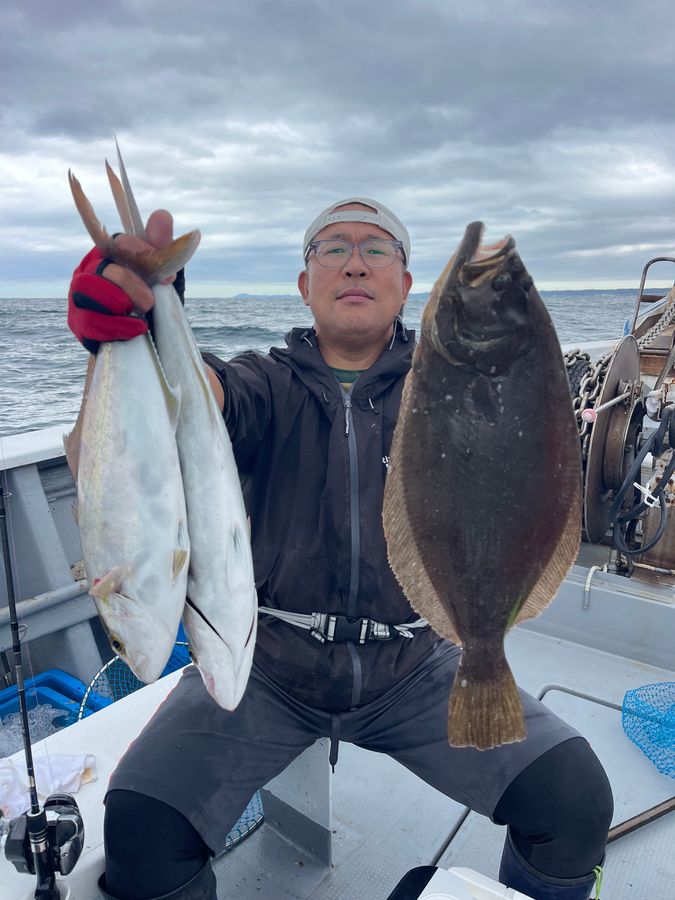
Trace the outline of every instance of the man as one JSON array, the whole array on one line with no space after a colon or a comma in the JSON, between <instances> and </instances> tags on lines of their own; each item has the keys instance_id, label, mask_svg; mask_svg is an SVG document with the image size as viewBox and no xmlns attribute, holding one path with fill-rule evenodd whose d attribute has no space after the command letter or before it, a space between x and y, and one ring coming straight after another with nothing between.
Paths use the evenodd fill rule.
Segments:
<instances>
[{"instance_id":1,"label":"man","mask_svg":"<svg viewBox=\"0 0 675 900\"><path fill-rule=\"evenodd\" d=\"M351 197L324 210L307 229L304 242L305 268L298 277L299 291L314 315L314 328L293 329L284 349L273 348L267 356L246 352L227 363L206 353L212 386L229 431L246 492L261 613L253 671L243 700L235 712L222 711L209 697L195 668L191 667L127 753L112 778L106 800L104 896L125 900L214 898L216 888L208 857L217 854L251 796L319 737L331 738L331 763L336 764L340 739L392 756L439 790L509 828L500 871L501 881L538 899L588 900L594 881L593 868L601 863L613 804L605 773L585 740L530 696L523 695L528 739L486 752L449 748L446 734L447 702L460 651L419 623L388 566L381 518L386 466L404 378L410 366L414 335L403 327L401 316L412 282L408 231L393 213L375 200ZM99 341L128 338L148 327L144 320L128 316L152 308L152 292L133 273L92 253L74 273L68 322L79 339L94 353ZM148 222L149 241L160 247L171 238L171 218L159 211ZM334 614L311 629L310 613ZM301 614L287 622L283 613Z\"/></svg>"}]
</instances>

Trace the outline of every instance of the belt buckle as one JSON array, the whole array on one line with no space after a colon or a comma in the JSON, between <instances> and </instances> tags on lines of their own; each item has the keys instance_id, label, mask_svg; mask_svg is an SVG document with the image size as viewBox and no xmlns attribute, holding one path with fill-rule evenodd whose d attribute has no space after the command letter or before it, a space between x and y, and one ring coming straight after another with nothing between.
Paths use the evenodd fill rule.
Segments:
<instances>
[{"instance_id":1,"label":"belt buckle","mask_svg":"<svg viewBox=\"0 0 675 900\"><path fill-rule=\"evenodd\" d=\"M325 636L328 641L340 643L351 641L358 644L362 644L366 642L368 634L369 619L360 618L352 619L346 616L340 615L329 615L327 618Z\"/></svg>"}]
</instances>

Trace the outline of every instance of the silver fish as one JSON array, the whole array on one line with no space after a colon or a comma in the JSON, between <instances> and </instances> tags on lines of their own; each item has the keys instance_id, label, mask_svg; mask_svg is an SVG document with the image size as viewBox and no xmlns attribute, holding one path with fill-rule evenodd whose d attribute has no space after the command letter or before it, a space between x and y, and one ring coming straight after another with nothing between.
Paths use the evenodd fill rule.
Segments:
<instances>
[{"instance_id":1,"label":"silver fish","mask_svg":"<svg viewBox=\"0 0 675 900\"><path fill-rule=\"evenodd\" d=\"M78 488L77 512L85 569L96 605L114 651L124 658L141 681L152 682L160 675L173 648L184 605L189 558L187 515L175 435L181 392L170 389L151 339L146 333L129 341L102 343L96 358L91 358L82 406L74 431L64 438L67 459ZM190 258L199 241L198 231L179 238L165 249L134 254L132 264L151 284L177 270ZM112 258L114 243L101 225L75 176L69 172L70 189L85 226L101 251Z\"/></svg>"},{"instance_id":2,"label":"silver fish","mask_svg":"<svg viewBox=\"0 0 675 900\"><path fill-rule=\"evenodd\" d=\"M257 626L257 601L247 517L230 439L204 370L204 365L182 305L172 285L156 285L153 325L157 350L169 382L181 389L181 407L176 436L187 506L191 552L186 603L183 618L192 656L213 699L224 709L235 709L244 693L252 662ZM126 231L144 238L144 230L118 146L121 183L108 165L108 175L119 212Z\"/></svg>"},{"instance_id":3,"label":"silver fish","mask_svg":"<svg viewBox=\"0 0 675 900\"><path fill-rule=\"evenodd\" d=\"M126 342L104 343L90 363L88 383L75 430L64 438L67 458L78 487L77 513L84 564L93 598L114 652L122 657L141 681L152 682L160 676L174 645L184 603L189 555L187 518L175 437L180 396L169 388L149 336L143 335Z\"/></svg>"}]
</instances>

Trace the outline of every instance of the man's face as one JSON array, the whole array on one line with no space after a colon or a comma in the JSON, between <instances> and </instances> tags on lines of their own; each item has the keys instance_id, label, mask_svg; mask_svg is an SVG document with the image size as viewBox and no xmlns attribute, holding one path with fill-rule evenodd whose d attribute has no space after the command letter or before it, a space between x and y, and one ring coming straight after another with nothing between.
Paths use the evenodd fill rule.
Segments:
<instances>
[{"instance_id":1,"label":"man's face","mask_svg":"<svg viewBox=\"0 0 675 900\"><path fill-rule=\"evenodd\" d=\"M400 250L391 266L370 269L363 261L356 247L340 268L327 268L319 264L313 251L309 255L306 270L299 274L298 286L304 302L312 310L317 334L320 338L342 340L352 337L361 344L365 340L382 341L391 333L392 323L405 304L412 282L412 276L405 270ZM341 239L356 243L369 238L392 240L392 235L375 225L356 222L340 222L329 225L316 235L314 240ZM372 211L369 207L358 204L351 204L340 209L358 209Z\"/></svg>"}]
</instances>

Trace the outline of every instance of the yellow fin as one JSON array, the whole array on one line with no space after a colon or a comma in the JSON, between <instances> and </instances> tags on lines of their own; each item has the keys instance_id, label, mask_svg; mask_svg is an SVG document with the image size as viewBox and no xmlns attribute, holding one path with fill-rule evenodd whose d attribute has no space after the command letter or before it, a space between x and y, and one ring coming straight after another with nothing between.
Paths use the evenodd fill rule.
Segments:
<instances>
[{"instance_id":1,"label":"yellow fin","mask_svg":"<svg viewBox=\"0 0 675 900\"><path fill-rule=\"evenodd\" d=\"M100 579L93 581L96 583L90 585L89 591L90 595L102 601L107 602L110 595L119 593L125 580L130 576L130 568L126 566L116 566Z\"/></svg>"},{"instance_id":2,"label":"yellow fin","mask_svg":"<svg viewBox=\"0 0 675 900\"><path fill-rule=\"evenodd\" d=\"M119 214L125 233L130 234L134 234L134 227L126 197L122 184L106 158L105 163L107 175L117 210Z\"/></svg>"},{"instance_id":3,"label":"yellow fin","mask_svg":"<svg viewBox=\"0 0 675 900\"><path fill-rule=\"evenodd\" d=\"M70 187L76 207L85 226L94 243L106 256L110 256L110 250L113 242L103 225L99 221L90 202L84 193L80 183L69 169L68 174Z\"/></svg>"},{"instance_id":4,"label":"yellow fin","mask_svg":"<svg viewBox=\"0 0 675 900\"><path fill-rule=\"evenodd\" d=\"M115 141L117 152L121 182L131 223L131 229L130 233L135 234L142 238L146 238L144 225L133 194L116 136L115 136Z\"/></svg>"},{"instance_id":5,"label":"yellow fin","mask_svg":"<svg viewBox=\"0 0 675 900\"><path fill-rule=\"evenodd\" d=\"M189 551L183 548L176 548L173 554L172 575L173 579L177 578L187 564L189 557Z\"/></svg>"}]
</instances>

